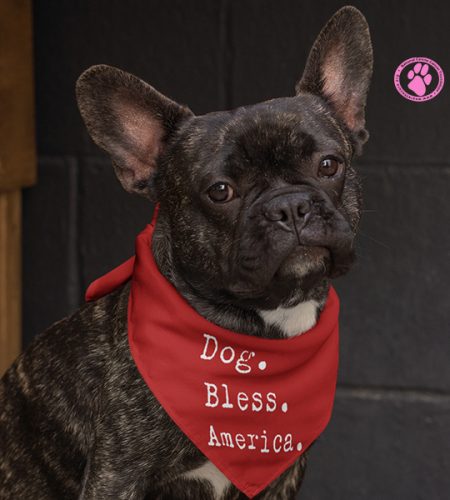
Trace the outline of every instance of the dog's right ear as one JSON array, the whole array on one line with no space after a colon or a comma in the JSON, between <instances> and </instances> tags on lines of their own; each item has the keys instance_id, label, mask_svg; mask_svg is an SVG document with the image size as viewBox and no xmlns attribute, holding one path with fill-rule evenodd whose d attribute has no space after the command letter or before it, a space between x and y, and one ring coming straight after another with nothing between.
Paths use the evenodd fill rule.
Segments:
<instances>
[{"instance_id":1,"label":"dog's right ear","mask_svg":"<svg viewBox=\"0 0 450 500\"><path fill-rule=\"evenodd\" d=\"M156 169L157 161L167 141L178 128L182 122L193 115L189 109L174 102L137 77L113 67L105 65L97 65L86 70L79 78L76 85L76 92L79 109L89 132L95 143L110 154L118 177L123 186L128 192L137 193L156 201L151 186L151 179Z\"/></svg>"},{"instance_id":2,"label":"dog's right ear","mask_svg":"<svg viewBox=\"0 0 450 500\"><path fill-rule=\"evenodd\" d=\"M365 106L372 73L373 59L371 40L367 21L359 10L351 6L345 6L336 12L321 31L315 42L308 58L304 72L301 79L296 86L296 93L300 94L304 92L315 94L325 99L335 111L337 117L341 120L354 136L358 150L367 139L369 135L365 129Z\"/></svg>"}]
</instances>

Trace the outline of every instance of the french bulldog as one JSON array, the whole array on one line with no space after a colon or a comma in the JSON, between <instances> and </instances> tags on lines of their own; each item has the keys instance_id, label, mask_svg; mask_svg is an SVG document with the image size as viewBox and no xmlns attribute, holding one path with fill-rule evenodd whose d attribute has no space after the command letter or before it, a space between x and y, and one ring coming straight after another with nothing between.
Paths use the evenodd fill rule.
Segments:
<instances>
[{"instance_id":1,"label":"french bulldog","mask_svg":"<svg viewBox=\"0 0 450 500\"><path fill-rule=\"evenodd\" d=\"M260 337L283 338L299 335L314 326L323 308L331 279L346 273L354 260L354 242L360 217L361 193L359 178L351 163L369 137L365 127L365 104L372 72L372 50L367 21L356 8L349 6L341 8L325 25L314 44L294 95L198 117L133 75L105 65L91 67L77 80L76 93L81 114L95 143L109 153L117 176L126 190L160 204L152 249L159 270L199 314L224 328ZM87 304L41 333L3 376L0 395L0 498L5 499L228 499L247 498L181 433L143 381L130 355L127 339L127 305L130 286L126 284L103 298ZM305 454L257 496L258 499L295 499L304 475L306 460Z\"/></svg>"}]
</instances>

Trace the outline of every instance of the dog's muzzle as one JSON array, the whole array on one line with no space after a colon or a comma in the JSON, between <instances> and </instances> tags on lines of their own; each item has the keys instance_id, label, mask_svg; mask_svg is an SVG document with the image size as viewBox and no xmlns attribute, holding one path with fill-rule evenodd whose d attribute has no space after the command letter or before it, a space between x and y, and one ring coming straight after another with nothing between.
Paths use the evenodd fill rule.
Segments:
<instances>
[{"instance_id":1,"label":"dog's muzzle","mask_svg":"<svg viewBox=\"0 0 450 500\"><path fill-rule=\"evenodd\" d=\"M278 268L285 259L300 247L320 247L329 251L331 263L328 267L330 278L346 273L354 259L353 242L354 236L349 223L325 192L318 187L307 185L300 185L273 189L263 194L249 209L247 222L241 231L240 246L236 253L241 256L259 254L257 270L253 269L251 281L255 280L262 282L274 275ZM244 273L247 280L249 273ZM244 271L241 267L240 274Z\"/></svg>"}]
</instances>

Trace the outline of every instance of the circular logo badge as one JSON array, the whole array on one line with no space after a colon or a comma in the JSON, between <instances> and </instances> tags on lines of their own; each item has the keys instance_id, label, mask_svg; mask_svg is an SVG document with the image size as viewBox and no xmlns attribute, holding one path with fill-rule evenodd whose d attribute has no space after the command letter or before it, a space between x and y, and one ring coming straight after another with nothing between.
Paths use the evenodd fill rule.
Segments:
<instances>
[{"instance_id":1,"label":"circular logo badge","mask_svg":"<svg viewBox=\"0 0 450 500\"><path fill-rule=\"evenodd\" d=\"M444 85L444 73L441 67L433 60L425 57L412 57L402 62L397 68L394 75L394 81L395 87L401 96L409 100L419 102L427 101L437 96L441 91Z\"/></svg>"}]
</instances>

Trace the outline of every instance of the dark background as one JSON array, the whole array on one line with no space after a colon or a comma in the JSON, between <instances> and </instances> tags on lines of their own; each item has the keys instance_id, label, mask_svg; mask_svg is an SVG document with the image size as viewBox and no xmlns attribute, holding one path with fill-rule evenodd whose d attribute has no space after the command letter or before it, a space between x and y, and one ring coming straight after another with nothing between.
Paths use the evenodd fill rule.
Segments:
<instances>
[{"instance_id":1,"label":"dark background","mask_svg":"<svg viewBox=\"0 0 450 500\"><path fill-rule=\"evenodd\" d=\"M365 192L365 210L359 244L359 262L349 276L336 282L342 305L340 380L332 423L310 452L310 463L301 498L305 500L439 499L450 498L450 344L448 308L450 180L449 143L450 82L435 100L419 104L404 99L394 90L393 75L398 64L409 57L424 56L437 60L450 79L450 3L443 1L377 1L354 2L368 18L373 38L375 66L367 117L371 138L360 166ZM39 184L24 192L24 343L53 322L77 308L88 283L132 254L135 234L149 221L151 206L124 193L115 179L107 157L89 140L76 108L73 88L78 75L91 64L113 64L142 77L163 92L200 114L291 94L304 65L307 53L324 22L344 3L335 1L267 0L114 1L110 0L58 1L36 0L34 8L36 91L39 168Z\"/></svg>"}]
</instances>

